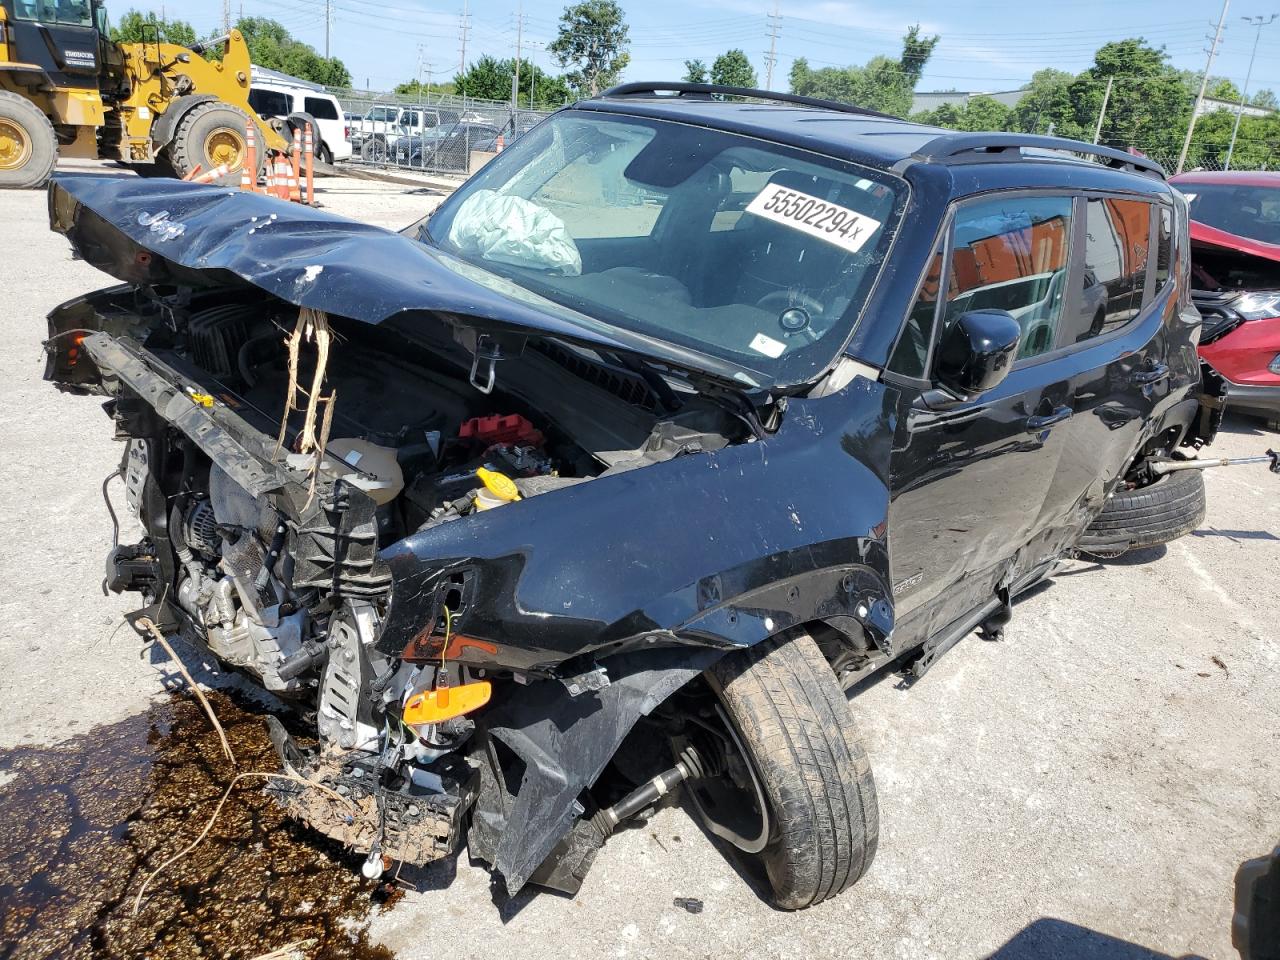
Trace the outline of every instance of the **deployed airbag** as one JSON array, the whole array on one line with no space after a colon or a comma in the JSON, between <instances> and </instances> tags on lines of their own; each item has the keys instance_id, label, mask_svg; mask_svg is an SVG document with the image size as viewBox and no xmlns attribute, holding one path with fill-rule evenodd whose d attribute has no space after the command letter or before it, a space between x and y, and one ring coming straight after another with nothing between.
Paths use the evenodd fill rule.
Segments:
<instances>
[{"instance_id":1,"label":"deployed airbag","mask_svg":"<svg viewBox=\"0 0 1280 960\"><path fill-rule=\"evenodd\" d=\"M548 271L559 275L578 276L582 268L581 256L563 221L548 209L521 197L502 195L490 190L477 190L461 204L454 216L449 232L449 240L461 253L477 255L486 260Z\"/></svg>"}]
</instances>

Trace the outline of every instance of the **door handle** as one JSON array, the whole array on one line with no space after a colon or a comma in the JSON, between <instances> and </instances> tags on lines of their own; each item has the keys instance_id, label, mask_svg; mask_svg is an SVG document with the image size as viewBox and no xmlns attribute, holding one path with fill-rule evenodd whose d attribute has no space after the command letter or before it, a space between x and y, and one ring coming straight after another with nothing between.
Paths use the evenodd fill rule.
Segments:
<instances>
[{"instance_id":1,"label":"door handle","mask_svg":"<svg viewBox=\"0 0 1280 960\"><path fill-rule=\"evenodd\" d=\"M1071 407L1063 405L1054 409L1051 414L1028 417L1025 422L1025 428L1027 432L1036 433L1050 427L1071 417L1074 411Z\"/></svg>"},{"instance_id":2,"label":"door handle","mask_svg":"<svg viewBox=\"0 0 1280 960\"><path fill-rule=\"evenodd\" d=\"M1131 384L1142 386L1153 384L1169 377L1171 372L1170 367L1162 362L1150 367L1150 368L1132 373L1129 378Z\"/></svg>"}]
</instances>

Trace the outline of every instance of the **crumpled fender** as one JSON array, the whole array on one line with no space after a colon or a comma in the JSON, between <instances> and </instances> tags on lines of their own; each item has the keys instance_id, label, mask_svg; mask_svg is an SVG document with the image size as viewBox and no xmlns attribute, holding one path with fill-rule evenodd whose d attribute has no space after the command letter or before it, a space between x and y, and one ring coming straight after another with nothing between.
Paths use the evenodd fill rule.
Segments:
<instances>
[{"instance_id":1,"label":"crumpled fender","mask_svg":"<svg viewBox=\"0 0 1280 960\"><path fill-rule=\"evenodd\" d=\"M730 649L745 646L806 620L846 616L886 635L892 627L886 530L889 448L894 429L893 397L885 386L857 377L844 391L825 398L792 400L779 430L771 437L612 474L425 529L381 551L393 577L392 599L376 645L384 655L400 655L449 599L459 640L449 657L477 665L549 672L568 659L673 644L693 644Z\"/></svg>"},{"instance_id":2,"label":"crumpled fender","mask_svg":"<svg viewBox=\"0 0 1280 960\"><path fill-rule=\"evenodd\" d=\"M566 684L550 678L535 683L486 718L492 733L526 761L515 804L482 855L491 860L513 893L527 881L581 814L577 796L593 783L638 719L720 656L814 619L869 632L876 644L887 644L893 624L886 532L888 501L887 469L895 399L885 386L856 378L844 391L822 399L792 400L778 432L769 438L601 477L423 530L381 552L393 577L392 598L376 644L383 653L396 656L421 633L430 633L445 596L458 608L449 658L472 664L569 675L602 665L612 682L605 688L570 698Z\"/></svg>"}]
</instances>

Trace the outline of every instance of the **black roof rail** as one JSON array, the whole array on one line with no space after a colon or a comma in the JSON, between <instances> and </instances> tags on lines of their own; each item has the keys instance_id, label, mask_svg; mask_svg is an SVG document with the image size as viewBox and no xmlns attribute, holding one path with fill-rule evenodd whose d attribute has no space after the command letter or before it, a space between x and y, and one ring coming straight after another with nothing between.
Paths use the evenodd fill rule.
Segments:
<instances>
[{"instance_id":1,"label":"black roof rail","mask_svg":"<svg viewBox=\"0 0 1280 960\"><path fill-rule=\"evenodd\" d=\"M664 93L673 94L678 98L687 96L710 100L714 96L730 96L785 103L863 116L894 120L900 118L847 103L803 96L756 89L717 84L679 82L633 82L614 86L599 95L605 98L618 98L644 96L659 96Z\"/></svg>"},{"instance_id":2,"label":"black roof rail","mask_svg":"<svg viewBox=\"0 0 1280 960\"><path fill-rule=\"evenodd\" d=\"M1156 161L1108 147L1091 144L1067 138L1041 135L998 133L946 133L929 141L912 154L912 159L921 161L944 162L961 158L966 154L976 153L996 160L1012 153L1021 160L1021 150L1025 148L1064 151L1093 156L1102 160L1110 167L1154 174L1163 179L1168 175L1163 167Z\"/></svg>"}]
</instances>

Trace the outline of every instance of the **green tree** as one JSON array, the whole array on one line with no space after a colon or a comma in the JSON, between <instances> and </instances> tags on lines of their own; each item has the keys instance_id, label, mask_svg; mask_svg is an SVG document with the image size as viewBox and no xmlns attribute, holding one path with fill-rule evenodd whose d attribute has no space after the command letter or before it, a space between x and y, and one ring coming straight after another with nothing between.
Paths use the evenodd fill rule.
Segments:
<instances>
[{"instance_id":1,"label":"green tree","mask_svg":"<svg viewBox=\"0 0 1280 960\"><path fill-rule=\"evenodd\" d=\"M1141 37L1106 43L1096 52L1094 64L1080 74L1070 86L1074 107L1070 119L1075 127L1070 134L1091 140L1104 95L1107 79L1114 81L1100 136L1101 143L1123 149L1133 146L1145 152L1164 156L1178 153L1190 116L1193 95L1183 74L1169 65L1165 49L1152 47Z\"/></svg>"},{"instance_id":2,"label":"green tree","mask_svg":"<svg viewBox=\"0 0 1280 960\"><path fill-rule=\"evenodd\" d=\"M1280 101L1272 90L1268 89L1263 89L1250 96L1249 101L1252 105L1262 108L1274 110L1280 107Z\"/></svg>"},{"instance_id":3,"label":"green tree","mask_svg":"<svg viewBox=\"0 0 1280 960\"><path fill-rule=\"evenodd\" d=\"M342 61L336 57L326 58L321 56L309 45L295 39L281 23L267 18L250 17L239 20L235 25L245 37L252 61L255 65L328 86L347 87L351 86L351 76Z\"/></svg>"},{"instance_id":4,"label":"green tree","mask_svg":"<svg viewBox=\"0 0 1280 960\"><path fill-rule=\"evenodd\" d=\"M796 59L789 74L792 93L847 102L899 116L906 116L909 112L915 87L940 37L921 37L917 26L912 26L904 37L902 52L897 60L882 56L873 57L865 66L831 67L812 70L804 57Z\"/></svg>"},{"instance_id":5,"label":"green tree","mask_svg":"<svg viewBox=\"0 0 1280 960\"><path fill-rule=\"evenodd\" d=\"M111 40L118 43L136 43L146 40L155 41L157 29L160 39L166 42L188 47L198 42L198 37L194 28L184 20L163 20L153 12L142 13L130 8L110 31Z\"/></svg>"},{"instance_id":6,"label":"green tree","mask_svg":"<svg viewBox=\"0 0 1280 960\"><path fill-rule=\"evenodd\" d=\"M628 46L628 30L622 9L615 0L584 0L566 8L560 18L558 36L547 48L562 68L572 68L564 75L567 82L576 89L593 96L616 81L629 61Z\"/></svg>"},{"instance_id":7,"label":"green tree","mask_svg":"<svg viewBox=\"0 0 1280 960\"><path fill-rule=\"evenodd\" d=\"M917 114L913 119L921 122L963 131L997 131L1007 129L1011 112L1008 107L988 95L979 94L970 97L964 105L944 104L934 110Z\"/></svg>"},{"instance_id":8,"label":"green tree","mask_svg":"<svg viewBox=\"0 0 1280 960\"><path fill-rule=\"evenodd\" d=\"M455 93L454 83L438 83L434 82L426 83L415 79L395 85L393 90L395 94L407 96L442 95L450 95Z\"/></svg>"},{"instance_id":9,"label":"green tree","mask_svg":"<svg viewBox=\"0 0 1280 960\"><path fill-rule=\"evenodd\" d=\"M512 93L512 84L515 73L515 62L513 58L498 59L486 54L472 63L465 73L457 76L452 86L455 93L479 99L509 101ZM572 91L564 78L550 75L528 61L522 61L520 68L519 104L528 106L531 91L535 106L560 106L572 97Z\"/></svg>"},{"instance_id":10,"label":"green tree","mask_svg":"<svg viewBox=\"0 0 1280 960\"><path fill-rule=\"evenodd\" d=\"M704 61L700 59L685 60L686 73L683 79L684 82L697 83L704 83L708 82L708 69Z\"/></svg>"},{"instance_id":11,"label":"green tree","mask_svg":"<svg viewBox=\"0 0 1280 960\"><path fill-rule=\"evenodd\" d=\"M1008 128L1026 133L1045 134L1052 125L1055 135L1077 137L1084 136L1085 130L1076 125L1071 86L1076 77L1070 72L1049 68L1034 73L1025 93L1011 111L1007 121Z\"/></svg>"},{"instance_id":12,"label":"green tree","mask_svg":"<svg viewBox=\"0 0 1280 960\"><path fill-rule=\"evenodd\" d=\"M710 81L714 84L739 87L754 88L758 85L757 75L744 51L734 48L715 58L710 70Z\"/></svg>"},{"instance_id":13,"label":"green tree","mask_svg":"<svg viewBox=\"0 0 1280 960\"><path fill-rule=\"evenodd\" d=\"M1238 103L1241 98L1241 92L1232 81L1226 78L1212 78L1206 90L1206 97L1231 103Z\"/></svg>"}]
</instances>

